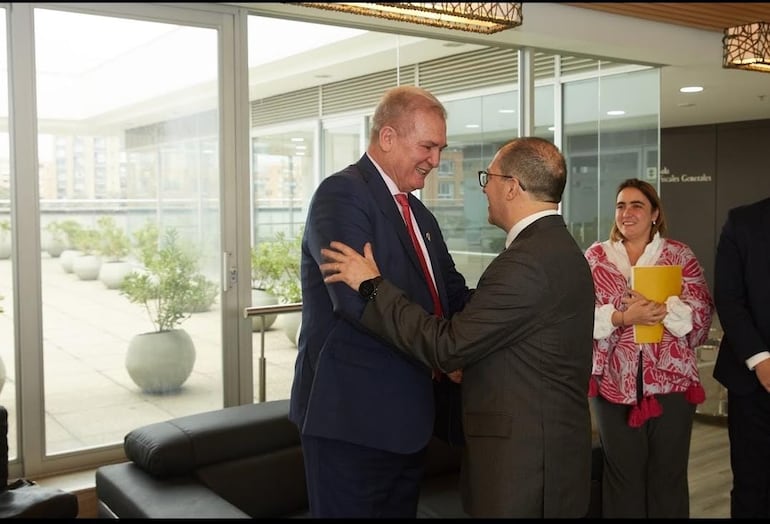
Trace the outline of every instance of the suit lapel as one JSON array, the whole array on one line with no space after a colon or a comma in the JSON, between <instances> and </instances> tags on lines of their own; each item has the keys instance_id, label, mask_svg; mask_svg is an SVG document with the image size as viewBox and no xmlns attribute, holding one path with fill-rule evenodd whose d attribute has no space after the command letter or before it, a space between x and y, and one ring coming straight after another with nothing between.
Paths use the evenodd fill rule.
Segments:
<instances>
[{"instance_id":1,"label":"suit lapel","mask_svg":"<svg viewBox=\"0 0 770 524\"><path fill-rule=\"evenodd\" d=\"M404 250L411 261L416 272L424 278L423 273L404 220L390 191L372 162L367 155L363 155L358 164L360 170L371 191L375 201L379 207L381 212L392 225ZM415 217L422 229L419 217L416 213ZM409 194L410 206L414 198ZM415 211L413 206L411 210Z\"/></svg>"}]
</instances>

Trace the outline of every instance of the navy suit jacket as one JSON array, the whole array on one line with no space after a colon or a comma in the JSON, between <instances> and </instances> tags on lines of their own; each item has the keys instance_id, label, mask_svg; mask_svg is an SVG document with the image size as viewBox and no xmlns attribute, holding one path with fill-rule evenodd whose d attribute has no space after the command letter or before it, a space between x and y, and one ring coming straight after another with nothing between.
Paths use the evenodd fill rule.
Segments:
<instances>
[{"instance_id":1,"label":"navy suit jacket","mask_svg":"<svg viewBox=\"0 0 770 524\"><path fill-rule=\"evenodd\" d=\"M365 242L371 242L379 268L384 276L409 293L410 298L432 313L433 307L430 292L402 216L387 186L368 156L364 155L358 162L323 180L317 189L310 204L303 237L301 270L303 311L289 416L303 434L339 440L400 453L412 453L424 447L432 436L434 417L433 387L430 368L399 352L362 326L359 320L366 302L344 283L325 284L318 265L323 262L319 251L333 240L341 241L362 253ZM443 310L448 315L461 309L469 292L462 275L456 270L435 217L418 199L409 195L410 204L429 253Z\"/></svg>"},{"instance_id":2,"label":"navy suit jacket","mask_svg":"<svg viewBox=\"0 0 770 524\"><path fill-rule=\"evenodd\" d=\"M758 352L770 350L770 198L755 203L730 210L722 231L717 248L715 266L715 305L724 333L718 353L713 376L732 393L741 395L750 393L761 386L754 371L747 369L746 360Z\"/></svg>"}]
</instances>

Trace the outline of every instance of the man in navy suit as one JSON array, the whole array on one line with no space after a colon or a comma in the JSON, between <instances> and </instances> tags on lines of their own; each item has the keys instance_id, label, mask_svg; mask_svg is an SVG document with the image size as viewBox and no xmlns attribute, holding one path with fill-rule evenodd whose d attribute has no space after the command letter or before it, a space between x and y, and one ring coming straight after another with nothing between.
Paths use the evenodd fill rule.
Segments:
<instances>
[{"instance_id":1,"label":"man in navy suit","mask_svg":"<svg viewBox=\"0 0 770 524\"><path fill-rule=\"evenodd\" d=\"M733 484L731 495L731 517L736 518L752 517L759 518L770 518L770 198L729 210L716 251L714 299L717 311L724 333L718 353L713 375L728 391L728 426Z\"/></svg>"},{"instance_id":2,"label":"man in navy suit","mask_svg":"<svg viewBox=\"0 0 770 524\"><path fill-rule=\"evenodd\" d=\"M409 293L410 298L430 312L449 316L462 308L469 292L462 274L457 272L434 215L410 192L422 188L429 173L439 165L441 151L446 147L446 110L432 94L412 85L388 89L374 112L369 147L358 162L321 181L310 204L303 237L301 270L303 313L289 417L300 429L311 514L315 517L415 517L425 449L434 431L433 371L415 359L399 353L360 324L359 319L366 302L356 292L344 286L327 286L319 269L321 248L338 239L361 251L367 241L373 244L384 275ZM431 283L425 275L395 196L406 193L420 246L430 272ZM441 304L435 308L430 286L434 286Z\"/></svg>"}]
</instances>

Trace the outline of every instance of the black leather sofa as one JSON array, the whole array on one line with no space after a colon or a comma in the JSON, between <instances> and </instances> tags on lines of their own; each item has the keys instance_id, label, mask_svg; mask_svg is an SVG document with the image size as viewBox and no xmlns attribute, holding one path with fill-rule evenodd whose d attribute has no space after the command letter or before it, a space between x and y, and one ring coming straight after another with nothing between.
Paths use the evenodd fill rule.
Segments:
<instances>
[{"instance_id":1,"label":"black leather sofa","mask_svg":"<svg viewBox=\"0 0 770 524\"><path fill-rule=\"evenodd\" d=\"M303 461L298 431L288 419L288 400L280 400L234 407L182 417L132 430L125 438L124 447L129 462L100 466L96 472L96 490L99 518L254 518L307 517L308 509ZM458 486L461 450L434 438L428 448L427 464L418 510L418 518L454 518L467 516L462 510ZM594 514L596 501L591 500Z\"/></svg>"},{"instance_id":2,"label":"black leather sofa","mask_svg":"<svg viewBox=\"0 0 770 524\"><path fill-rule=\"evenodd\" d=\"M0 406L0 520L11 518L62 518L71 519L77 517L79 510L79 503L76 495L56 488L39 486L35 483L26 479L16 479L9 483L8 411L4 406Z\"/></svg>"},{"instance_id":3,"label":"black leather sofa","mask_svg":"<svg viewBox=\"0 0 770 524\"><path fill-rule=\"evenodd\" d=\"M96 490L99 517L136 518L236 518L301 517L309 515L304 470L298 430L288 419L288 399L234 407L182 417L141 427L125 435L124 448L129 462L99 467L96 472ZM435 439L429 447L426 474L419 510L422 517L463 517L457 486L461 451Z\"/></svg>"}]
</instances>

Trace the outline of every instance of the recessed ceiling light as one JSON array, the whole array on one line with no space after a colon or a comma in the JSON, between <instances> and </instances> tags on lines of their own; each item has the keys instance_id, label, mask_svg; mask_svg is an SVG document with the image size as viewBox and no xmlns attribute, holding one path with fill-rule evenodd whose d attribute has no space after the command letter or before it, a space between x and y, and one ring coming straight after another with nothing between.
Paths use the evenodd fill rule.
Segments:
<instances>
[{"instance_id":1,"label":"recessed ceiling light","mask_svg":"<svg viewBox=\"0 0 770 524\"><path fill-rule=\"evenodd\" d=\"M547 131L552 131L552 132L556 130L555 126L551 126L547 128L549 130Z\"/></svg>"},{"instance_id":2,"label":"recessed ceiling light","mask_svg":"<svg viewBox=\"0 0 770 524\"><path fill-rule=\"evenodd\" d=\"M625 111L621 110L609 110L611 111L607 111L607 115L612 116L620 116L625 114Z\"/></svg>"},{"instance_id":3,"label":"recessed ceiling light","mask_svg":"<svg viewBox=\"0 0 770 524\"><path fill-rule=\"evenodd\" d=\"M501 109L497 112L504 114L510 114L515 113L515 109Z\"/></svg>"},{"instance_id":4,"label":"recessed ceiling light","mask_svg":"<svg viewBox=\"0 0 770 524\"><path fill-rule=\"evenodd\" d=\"M471 129L479 128L481 126L477 124L468 124L464 127Z\"/></svg>"},{"instance_id":5,"label":"recessed ceiling light","mask_svg":"<svg viewBox=\"0 0 770 524\"><path fill-rule=\"evenodd\" d=\"M685 93L695 93L703 91L703 87L699 86L687 86L680 88L680 92Z\"/></svg>"}]
</instances>

